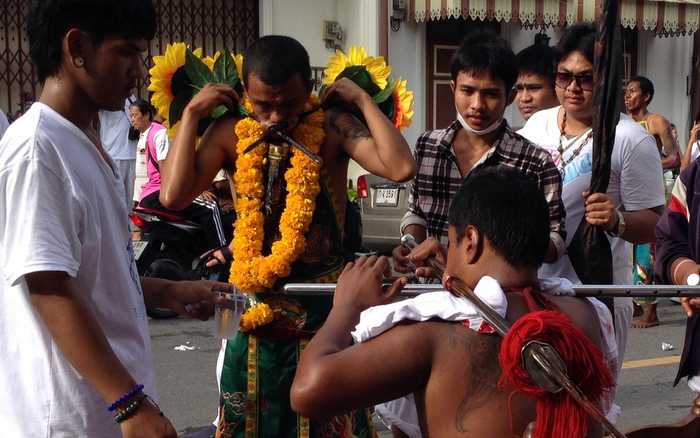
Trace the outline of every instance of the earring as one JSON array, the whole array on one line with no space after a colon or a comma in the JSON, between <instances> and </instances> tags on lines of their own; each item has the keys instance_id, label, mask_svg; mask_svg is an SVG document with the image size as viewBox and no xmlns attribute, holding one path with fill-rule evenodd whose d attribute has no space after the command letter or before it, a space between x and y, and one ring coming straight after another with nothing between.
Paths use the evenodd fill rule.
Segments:
<instances>
[{"instance_id":1,"label":"earring","mask_svg":"<svg viewBox=\"0 0 700 438\"><path fill-rule=\"evenodd\" d=\"M84 61L82 57L76 57L74 60L74 65L79 68L83 67L84 63Z\"/></svg>"}]
</instances>

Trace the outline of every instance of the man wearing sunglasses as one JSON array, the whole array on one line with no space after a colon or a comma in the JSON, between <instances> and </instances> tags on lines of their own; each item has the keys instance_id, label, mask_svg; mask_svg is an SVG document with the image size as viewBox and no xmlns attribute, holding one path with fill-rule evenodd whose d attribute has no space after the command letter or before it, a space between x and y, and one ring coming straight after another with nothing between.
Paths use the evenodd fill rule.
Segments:
<instances>
[{"instance_id":1,"label":"man wearing sunglasses","mask_svg":"<svg viewBox=\"0 0 700 438\"><path fill-rule=\"evenodd\" d=\"M661 162L655 141L643 128L626 115L622 115L617 126L611 161L611 177L607 193L586 193L590 185L592 168L592 139L594 72L593 60L595 29L592 25L580 24L568 28L558 45L561 55L555 78L555 88L561 106L538 112L530 118L521 132L523 136L550 151L563 176L563 199L566 211L566 229L571 230L568 234L567 246L582 220L605 228L610 239L613 261L613 283L618 284L632 284L631 243L648 243L654 240L654 228L665 202ZM620 365L624 354L627 333L632 319L632 303L630 298L615 298L615 321ZM556 262L543 265L540 277L565 277L575 283L580 283L569 257L565 255Z\"/></svg>"}]
</instances>

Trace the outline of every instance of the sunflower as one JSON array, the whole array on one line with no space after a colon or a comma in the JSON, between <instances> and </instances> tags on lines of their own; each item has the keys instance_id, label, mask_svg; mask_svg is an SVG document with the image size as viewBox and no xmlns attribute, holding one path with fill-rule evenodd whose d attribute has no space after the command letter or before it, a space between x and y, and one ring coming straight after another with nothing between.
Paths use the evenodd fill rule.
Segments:
<instances>
[{"instance_id":1,"label":"sunflower","mask_svg":"<svg viewBox=\"0 0 700 438\"><path fill-rule=\"evenodd\" d=\"M234 61L239 79L242 83L242 77L243 55L241 54L235 54L231 53ZM217 51L213 57L209 56L203 58L203 62L212 70L213 70L214 65L221 55L222 51Z\"/></svg>"},{"instance_id":2,"label":"sunflower","mask_svg":"<svg viewBox=\"0 0 700 438\"><path fill-rule=\"evenodd\" d=\"M384 89L387 85L389 77L391 73L391 67L387 65L383 57L372 57L368 56L364 48L360 46L352 46L349 50L347 55L340 50L336 50L336 54L331 58L324 72L323 83L327 85L331 84L349 67L355 66L364 67L369 74L373 82L380 89Z\"/></svg>"},{"instance_id":3,"label":"sunflower","mask_svg":"<svg viewBox=\"0 0 700 438\"><path fill-rule=\"evenodd\" d=\"M148 90L154 92L152 98L152 102L161 116L166 119L169 118L170 106L180 88L187 85L188 81L183 66L185 65L187 45L181 42L168 45L164 55L154 56L154 65L149 72L150 76L150 83ZM197 49L192 52L201 59L202 53L202 49Z\"/></svg>"},{"instance_id":4,"label":"sunflower","mask_svg":"<svg viewBox=\"0 0 700 438\"><path fill-rule=\"evenodd\" d=\"M414 96L413 92L407 90L407 81L400 78L396 82L396 84L392 93L392 98L394 99L395 111L395 126L400 129L410 126L414 114L413 105Z\"/></svg>"}]
</instances>

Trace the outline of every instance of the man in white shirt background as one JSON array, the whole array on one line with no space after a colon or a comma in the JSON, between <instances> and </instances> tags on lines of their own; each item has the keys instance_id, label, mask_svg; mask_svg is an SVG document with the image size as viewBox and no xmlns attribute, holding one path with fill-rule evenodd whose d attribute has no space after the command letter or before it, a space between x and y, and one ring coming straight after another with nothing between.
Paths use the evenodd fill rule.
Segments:
<instances>
[{"instance_id":1,"label":"man in white shirt background","mask_svg":"<svg viewBox=\"0 0 700 438\"><path fill-rule=\"evenodd\" d=\"M138 136L132 140L128 137L131 126L129 112L130 104L137 99L132 95L124 101L124 108L117 111L99 110L100 134L100 138L104 149L113 160L118 170L124 189L126 204L129 210L133 201L134 191L136 156L136 149Z\"/></svg>"},{"instance_id":2,"label":"man in white shirt background","mask_svg":"<svg viewBox=\"0 0 700 438\"><path fill-rule=\"evenodd\" d=\"M205 318L211 313L214 289L228 286L211 282L175 282L152 278L138 278L122 185L116 165L103 148L94 124L100 109L118 110L144 73L142 58L156 27L156 13L152 0L32 0L27 22L31 58L42 86L41 95L28 111L10 126L0 141L0 265L0 435L4 437L81 438L176 438L175 429L148 396L156 398L153 362L145 306L171 308L180 314Z\"/></svg>"},{"instance_id":3,"label":"man in white shirt background","mask_svg":"<svg viewBox=\"0 0 700 438\"><path fill-rule=\"evenodd\" d=\"M632 284L632 260L631 243L644 244L654 240L654 228L665 203L661 161L655 141L643 128L628 116L622 114L616 129L615 141L611 158L611 177L607 193L582 194L589 189L592 170L592 142L593 92L595 85L593 58L595 39L595 26L583 24L568 27L558 45L561 56L557 69L555 82L557 95L562 105L534 113L520 132L528 140L550 151L562 174L563 184L562 197L566 211L567 247L582 220L601 227L608 233L613 257L613 284ZM625 350L626 338L632 317L632 303L630 298L615 298L615 329L621 366ZM575 283L581 282L567 254L554 263L545 263L540 270L540 277L564 277Z\"/></svg>"}]
</instances>

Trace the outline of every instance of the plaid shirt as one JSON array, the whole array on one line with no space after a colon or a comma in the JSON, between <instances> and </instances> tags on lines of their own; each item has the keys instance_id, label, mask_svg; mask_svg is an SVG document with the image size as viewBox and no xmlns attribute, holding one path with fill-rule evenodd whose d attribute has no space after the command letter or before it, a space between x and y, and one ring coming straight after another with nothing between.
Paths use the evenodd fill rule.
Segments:
<instances>
[{"instance_id":1,"label":"plaid shirt","mask_svg":"<svg viewBox=\"0 0 700 438\"><path fill-rule=\"evenodd\" d=\"M428 236L432 236L445 243L447 239L448 212L450 203L463 181L476 169L486 166L501 166L515 169L534 179L542 190L549 205L551 238L557 243L565 240L564 220L565 214L563 203L561 199L562 185L560 174L547 151L533 144L513 131L506 125L503 135L463 178L451 145L461 125L456 120L446 129L429 131L422 134L416 142L415 157L418 168L418 173L411 183L409 193L409 206L401 224L401 230L412 224L423 225L427 230Z\"/></svg>"}]
</instances>

